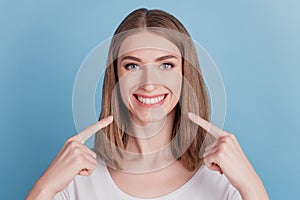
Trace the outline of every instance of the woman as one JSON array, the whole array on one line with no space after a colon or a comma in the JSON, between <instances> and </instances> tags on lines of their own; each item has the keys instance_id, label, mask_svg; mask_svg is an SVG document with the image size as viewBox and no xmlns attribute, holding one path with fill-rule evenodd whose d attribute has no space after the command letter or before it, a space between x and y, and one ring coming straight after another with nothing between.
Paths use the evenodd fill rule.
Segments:
<instances>
[{"instance_id":1,"label":"woman","mask_svg":"<svg viewBox=\"0 0 300 200\"><path fill-rule=\"evenodd\" d=\"M138 9L129 14L118 27L112 40L108 56L108 60L103 89L102 109L99 122L89 127L80 133L68 139L62 149L49 167L36 183L28 195L26 199L170 199L269 199L262 183L244 154L235 137L231 134L219 129L207 121L210 113L209 102L193 43L186 29L175 17L163 11L157 10ZM84 142L96 132L94 152L85 146Z\"/></svg>"}]
</instances>

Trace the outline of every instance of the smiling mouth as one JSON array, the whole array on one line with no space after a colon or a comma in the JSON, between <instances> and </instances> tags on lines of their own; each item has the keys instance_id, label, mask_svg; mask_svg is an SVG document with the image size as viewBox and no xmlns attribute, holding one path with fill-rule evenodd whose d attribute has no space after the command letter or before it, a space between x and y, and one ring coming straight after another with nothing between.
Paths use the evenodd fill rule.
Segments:
<instances>
[{"instance_id":1,"label":"smiling mouth","mask_svg":"<svg viewBox=\"0 0 300 200\"><path fill-rule=\"evenodd\" d=\"M140 104L149 105L161 104L166 98L167 94L158 95L150 97L140 95L136 94L133 94L134 96Z\"/></svg>"}]
</instances>

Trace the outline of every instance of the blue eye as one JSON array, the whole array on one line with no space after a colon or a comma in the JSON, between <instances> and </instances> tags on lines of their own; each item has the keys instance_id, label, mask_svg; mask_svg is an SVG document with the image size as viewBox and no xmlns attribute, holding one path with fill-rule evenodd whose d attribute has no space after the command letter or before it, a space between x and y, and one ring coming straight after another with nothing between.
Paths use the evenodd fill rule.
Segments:
<instances>
[{"instance_id":1,"label":"blue eye","mask_svg":"<svg viewBox=\"0 0 300 200\"><path fill-rule=\"evenodd\" d=\"M161 65L160 66L161 69L167 69L165 70L170 69L171 69L175 66L173 64L169 63L164 63Z\"/></svg>"},{"instance_id":2,"label":"blue eye","mask_svg":"<svg viewBox=\"0 0 300 200\"><path fill-rule=\"evenodd\" d=\"M138 65L131 63L127 64L126 63L125 68L128 70L139 70L140 68Z\"/></svg>"}]
</instances>

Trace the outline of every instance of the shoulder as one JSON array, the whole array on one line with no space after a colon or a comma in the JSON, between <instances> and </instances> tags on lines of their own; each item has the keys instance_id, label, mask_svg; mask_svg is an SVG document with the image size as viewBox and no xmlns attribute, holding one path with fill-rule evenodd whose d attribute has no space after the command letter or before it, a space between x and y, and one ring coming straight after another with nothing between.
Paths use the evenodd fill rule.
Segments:
<instances>
[{"instance_id":1,"label":"shoulder","mask_svg":"<svg viewBox=\"0 0 300 200\"><path fill-rule=\"evenodd\" d=\"M107 174L105 173L107 169L106 168L103 164L98 162L96 170L89 176L83 176L77 175L69 185L63 190L56 195L54 199L57 200L83 199L102 199L104 195L107 191L108 187L107 186L108 179L106 178Z\"/></svg>"},{"instance_id":2,"label":"shoulder","mask_svg":"<svg viewBox=\"0 0 300 200\"><path fill-rule=\"evenodd\" d=\"M194 184L193 184L195 188L204 199L241 199L239 192L234 188L228 180L225 175L222 175L218 172L210 170L204 165L196 172L196 173L194 177Z\"/></svg>"}]
</instances>

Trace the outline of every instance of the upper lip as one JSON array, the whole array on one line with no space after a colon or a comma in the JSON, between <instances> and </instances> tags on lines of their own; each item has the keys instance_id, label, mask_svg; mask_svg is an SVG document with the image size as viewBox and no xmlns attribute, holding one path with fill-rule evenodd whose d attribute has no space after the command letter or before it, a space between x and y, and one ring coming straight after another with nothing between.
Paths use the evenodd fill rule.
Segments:
<instances>
[{"instance_id":1,"label":"upper lip","mask_svg":"<svg viewBox=\"0 0 300 200\"><path fill-rule=\"evenodd\" d=\"M154 98L162 96L165 96L166 94L165 92L164 94L150 95L152 96L141 94L132 94L134 95L145 98Z\"/></svg>"}]
</instances>

